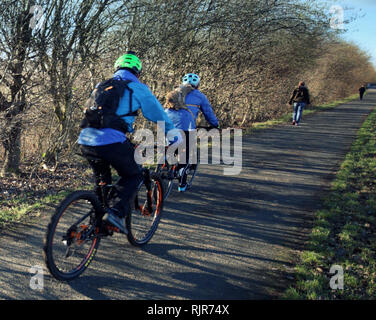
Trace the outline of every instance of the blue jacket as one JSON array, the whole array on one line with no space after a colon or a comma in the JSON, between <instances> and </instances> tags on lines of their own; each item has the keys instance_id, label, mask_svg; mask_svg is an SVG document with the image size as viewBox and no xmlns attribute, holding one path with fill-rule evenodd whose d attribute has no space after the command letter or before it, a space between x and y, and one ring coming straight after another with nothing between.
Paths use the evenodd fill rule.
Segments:
<instances>
[{"instance_id":1,"label":"blue jacket","mask_svg":"<svg viewBox=\"0 0 376 320\"><path fill-rule=\"evenodd\" d=\"M168 116L171 120L176 128L186 131L191 130L196 128L196 121L200 111L204 114L205 119L214 127L218 127L218 121L208 100L206 96L197 89L195 89L186 95L185 101L188 108L192 111L193 115L188 111L184 109L177 110L167 109L165 111Z\"/></svg>"},{"instance_id":2,"label":"blue jacket","mask_svg":"<svg viewBox=\"0 0 376 320\"><path fill-rule=\"evenodd\" d=\"M141 83L136 76L127 70L118 70L113 77L115 79L128 80L132 81L128 86L133 90L132 103L132 112L141 109L143 116L148 120L156 123L158 121L165 121L165 129L166 133L175 127L164 111L162 106L146 85ZM97 129L88 127L83 129L80 134L78 140L79 144L91 146L97 146L118 143L123 143L126 139L126 135L122 132L111 128ZM129 98L130 94L128 90L126 90L123 97L120 99L119 106L116 113L119 115L129 113ZM134 132L133 125L135 119L134 115L121 118L127 123L129 132Z\"/></svg>"}]
</instances>

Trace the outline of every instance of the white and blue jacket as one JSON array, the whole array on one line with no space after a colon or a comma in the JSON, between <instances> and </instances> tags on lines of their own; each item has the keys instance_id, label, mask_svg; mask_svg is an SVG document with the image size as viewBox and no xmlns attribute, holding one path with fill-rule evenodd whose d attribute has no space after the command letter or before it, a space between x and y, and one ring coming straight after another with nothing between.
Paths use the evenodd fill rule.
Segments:
<instances>
[{"instance_id":1,"label":"white and blue jacket","mask_svg":"<svg viewBox=\"0 0 376 320\"><path fill-rule=\"evenodd\" d=\"M141 83L136 76L127 70L121 69L114 73L113 79L128 80L132 81L127 85L133 90L132 101L132 113L140 109L141 109L143 116L148 120L153 122L164 121L166 134L169 130L174 129L173 122L169 119L162 106L150 90L147 85ZM116 143L122 143L127 139L125 134L123 132L110 128L98 129L89 127L83 129L80 134L77 142L82 145L93 146L98 146ZM126 89L124 95L120 100L116 114L120 115L129 113L129 104L130 92ZM135 120L135 116L128 116L121 118L127 123L129 132L134 132L133 125Z\"/></svg>"},{"instance_id":2,"label":"white and blue jacket","mask_svg":"<svg viewBox=\"0 0 376 320\"><path fill-rule=\"evenodd\" d=\"M201 92L197 88L186 95L185 100L186 106L191 112L184 109L177 110L169 109L165 109L166 113L173 123L176 128L186 131L196 129L196 121L198 116L201 111L206 119L213 127L218 127L218 121L208 100L206 96Z\"/></svg>"}]
</instances>

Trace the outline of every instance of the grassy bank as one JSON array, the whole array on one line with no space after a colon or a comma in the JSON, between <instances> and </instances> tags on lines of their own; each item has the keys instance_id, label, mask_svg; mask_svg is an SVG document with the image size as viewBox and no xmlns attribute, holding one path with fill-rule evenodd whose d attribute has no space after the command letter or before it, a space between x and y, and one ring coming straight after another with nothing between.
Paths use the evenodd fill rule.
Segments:
<instances>
[{"instance_id":1,"label":"grassy bank","mask_svg":"<svg viewBox=\"0 0 376 320\"><path fill-rule=\"evenodd\" d=\"M0 211L0 228L5 226L10 223L18 222L23 221L28 217L37 217L40 213L48 204L55 203L62 200L69 192L60 192L54 195L49 195L38 199L33 203L25 202L23 198L15 199L10 202L8 202L6 207L2 206L2 208Z\"/></svg>"},{"instance_id":2,"label":"grassy bank","mask_svg":"<svg viewBox=\"0 0 376 320\"><path fill-rule=\"evenodd\" d=\"M323 208L315 214L315 224L306 250L301 253L300 262L296 268L296 284L287 290L284 297L288 299L376 299L376 293L376 157L376 111L374 111L365 122L359 132L356 140L342 165L333 184L330 192L325 199ZM330 285L330 279L338 272L330 274L330 270L333 265L341 266L344 275L343 290L331 290Z\"/></svg>"},{"instance_id":3,"label":"grassy bank","mask_svg":"<svg viewBox=\"0 0 376 320\"><path fill-rule=\"evenodd\" d=\"M92 188L91 184L92 178L91 170L84 164L81 165L76 161L74 165L61 164L58 170L52 172L39 168L36 170L32 167L24 166L22 169L23 174L17 177L9 177L0 179L0 228L15 222L23 222L31 218L38 217L47 205L56 204L64 198L71 191L84 188L88 189ZM32 176L30 170L34 170Z\"/></svg>"}]
</instances>

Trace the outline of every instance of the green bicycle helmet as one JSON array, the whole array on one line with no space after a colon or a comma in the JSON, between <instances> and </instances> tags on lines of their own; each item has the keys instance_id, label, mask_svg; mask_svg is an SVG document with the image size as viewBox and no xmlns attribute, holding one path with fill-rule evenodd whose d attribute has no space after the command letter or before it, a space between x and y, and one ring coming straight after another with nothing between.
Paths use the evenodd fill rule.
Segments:
<instances>
[{"instance_id":1,"label":"green bicycle helmet","mask_svg":"<svg viewBox=\"0 0 376 320\"><path fill-rule=\"evenodd\" d=\"M141 73L142 68L142 64L140 60L135 54L134 52L130 51L125 54L119 57L116 61L114 65L115 72L116 70L123 68L128 68L135 72L137 75Z\"/></svg>"}]
</instances>

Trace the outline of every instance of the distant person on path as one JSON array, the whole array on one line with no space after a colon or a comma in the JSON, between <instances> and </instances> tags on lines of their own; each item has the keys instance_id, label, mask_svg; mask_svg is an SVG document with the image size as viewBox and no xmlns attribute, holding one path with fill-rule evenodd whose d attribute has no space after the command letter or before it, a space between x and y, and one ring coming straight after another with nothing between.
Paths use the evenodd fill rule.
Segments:
<instances>
[{"instance_id":1,"label":"distant person on path","mask_svg":"<svg viewBox=\"0 0 376 320\"><path fill-rule=\"evenodd\" d=\"M294 89L293 93L290 99L289 104L290 106L293 105L293 118L292 125L298 126L301 120L304 107L310 104L310 97L309 92L303 81L301 81L296 89Z\"/></svg>"},{"instance_id":2,"label":"distant person on path","mask_svg":"<svg viewBox=\"0 0 376 320\"><path fill-rule=\"evenodd\" d=\"M360 100L363 100L363 97L366 90L365 86L364 85L359 88Z\"/></svg>"}]
</instances>

